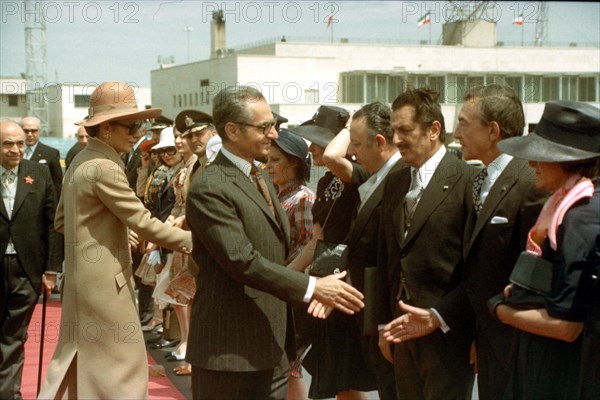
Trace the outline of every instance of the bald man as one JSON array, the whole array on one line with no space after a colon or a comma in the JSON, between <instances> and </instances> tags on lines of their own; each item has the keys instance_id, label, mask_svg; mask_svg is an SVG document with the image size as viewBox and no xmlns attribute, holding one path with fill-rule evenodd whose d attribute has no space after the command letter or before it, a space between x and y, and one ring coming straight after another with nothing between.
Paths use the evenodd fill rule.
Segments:
<instances>
[{"instance_id":1,"label":"bald man","mask_svg":"<svg viewBox=\"0 0 600 400\"><path fill-rule=\"evenodd\" d=\"M38 118L31 116L27 116L21 120L21 125L25 134L25 139L24 158L42 164L46 164L49 168L55 191L56 203L58 203L58 199L61 191L63 174L60 162L60 154L58 150L42 143L39 140L41 129L41 123Z\"/></svg>"},{"instance_id":2,"label":"bald man","mask_svg":"<svg viewBox=\"0 0 600 400\"><path fill-rule=\"evenodd\" d=\"M24 359L24 346L27 331L36 302L42 290L46 290L48 295L55 285L57 272L61 265L60 242L54 229L55 196L49 169L46 165L23 159L26 135L17 123L10 121L0 121L0 193L3 200L0 205L0 293L0 399L21 399L20 390Z\"/></svg>"},{"instance_id":3,"label":"bald man","mask_svg":"<svg viewBox=\"0 0 600 400\"><path fill-rule=\"evenodd\" d=\"M80 126L77 132L77 142L71 147L67 153L65 160L65 170L68 169L74 157L87 145L89 136L84 126Z\"/></svg>"}]
</instances>

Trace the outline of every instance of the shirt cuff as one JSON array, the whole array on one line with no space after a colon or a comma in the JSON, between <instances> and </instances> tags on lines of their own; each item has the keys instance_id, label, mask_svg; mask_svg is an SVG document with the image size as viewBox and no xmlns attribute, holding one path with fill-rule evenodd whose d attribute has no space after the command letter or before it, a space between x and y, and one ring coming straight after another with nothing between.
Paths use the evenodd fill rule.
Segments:
<instances>
[{"instance_id":1,"label":"shirt cuff","mask_svg":"<svg viewBox=\"0 0 600 400\"><path fill-rule=\"evenodd\" d=\"M438 311L433 308L430 308L430 311L436 316L440 323L441 324L440 329L441 329L443 333L447 333L451 329L446 323Z\"/></svg>"},{"instance_id":2,"label":"shirt cuff","mask_svg":"<svg viewBox=\"0 0 600 400\"><path fill-rule=\"evenodd\" d=\"M44 274L51 275L57 275L57 271L52 271L48 270L44 272Z\"/></svg>"},{"instance_id":3,"label":"shirt cuff","mask_svg":"<svg viewBox=\"0 0 600 400\"><path fill-rule=\"evenodd\" d=\"M378 331L382 331L385 327L387 325L383 324L379 324L377 327Z\"/></svg>"},{"instance_id":4,"label":"shirt cuff","mask_svg":"<svg viewBox=\"0 0 600 400\"><path fill-rule=\"evenodd\" d=\"M317 278L313 276L309 276L309 283L305 294L303 300L304 303L309 303L311 300L315 289Z\"/></svg>"}]
</instances>

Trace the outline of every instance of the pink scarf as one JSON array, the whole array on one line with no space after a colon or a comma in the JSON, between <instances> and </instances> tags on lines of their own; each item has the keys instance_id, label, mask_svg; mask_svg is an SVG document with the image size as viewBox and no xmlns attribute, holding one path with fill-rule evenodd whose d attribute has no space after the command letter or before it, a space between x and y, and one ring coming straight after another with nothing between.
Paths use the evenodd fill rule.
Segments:
<instances>
[{"instance_id":1,"label":"pink scarf","mask_svg":"<svg viewBox=\"0 0 600 400\"><path fill-rule=\"evenodd\" d=\"M584 178L577 174L568 178L564 185L555 191L545 204L535 224L530 230L528 234L527 251L538 256L542 256L540 245L547 236L549 238L552 249L557 250L556 239L556 233L567 211L578 201L584 198L592 197L594 190L594 186L589 178Z\"/></svg>"}]
</instances>

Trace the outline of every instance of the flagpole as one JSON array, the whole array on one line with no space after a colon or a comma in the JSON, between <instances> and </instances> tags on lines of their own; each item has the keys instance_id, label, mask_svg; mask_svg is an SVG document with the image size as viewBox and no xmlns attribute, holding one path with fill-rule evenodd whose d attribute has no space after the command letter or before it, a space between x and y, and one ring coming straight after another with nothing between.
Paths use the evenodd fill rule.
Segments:
<instances>
[{"instance_id":1,"label":"flagpole","mask_svg":"<svg viewBox=\"0 0 600 400\"><path fill-rule=\"evenodd\" d=\"M431 24L432 26L431 22L427 25L429 25L429 45L431 45Z\"/></svg>"},{"instance_id":2,"label":"flagpole","mask_svg":"<svg viewBox=\"0 0 600 400\"><path fill-rule=\"evenodd\" d=\"M333 30L334 24L332 20L331 25L331 37L330 41L333 45Z\"/></svg>"},{"instance_id":3,"label":"flagpole","mask_svg":"<svg viewBox=\"0 0 600 400\"><path fill-rule=\"evenodd\" d=\"M524 47L524 25L520 25L521 31L521 47Z\"/></svg>"}]
</instances>

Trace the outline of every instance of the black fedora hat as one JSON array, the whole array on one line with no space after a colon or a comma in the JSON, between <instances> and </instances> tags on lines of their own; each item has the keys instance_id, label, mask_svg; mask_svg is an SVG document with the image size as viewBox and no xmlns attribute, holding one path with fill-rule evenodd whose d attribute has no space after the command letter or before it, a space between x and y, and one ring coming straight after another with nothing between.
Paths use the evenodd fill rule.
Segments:
<instances>
[{"instance_id":1,"label":"black fedora hat","mask_svg":"<svg viewBox=\"0 0 600 400\"><path fill-rule=\"evenodd\" d=\"M175 126L177 131L181 132L181 136L184 137L188 134L194 132L199 131L213 124L212 116L208 114L198 110L189 109L181 112L176 116L175 122Z\"/></svg>"},{"instance_id":2,"label":"black fedora hat","mask_svg":"<svg viewBox=\"0 0 600 400\"><path fill-rule=\"evenodd\" d=\"M289 129L293 132L303 137L313 143L321 147L326 147L329 143L341 130L345 128L347 122L350 116L349 112L343 108L334 106L320 106L317 112L312 119L307 121L295 128Z\"/></svg>"},{"instance_id":3,"label":"black fedora hat","mask_svg":"<svg viewBox=\"0 0 600 400\"><path fill-rule=\"evenodd\" d=\"M541 119L532 133L525 136L509 138L502 140L498 143L498 148L503 152L525 160L544 162L568 162L592 159L600 156L600 109L585 103L569 101L553 101L546 104Z\"/></svg>"},{"instance_id":4,"label":"black fedora hat","mask_svg":"<svg viewBox=\"0 0 600 400\"><path fill-rule=\"evenodd\" d=\"M272 112L276 122L275 128L278 132L279 131L281 124L285 123L289 121L286 117L284 117L277 113L273 111Z\"/></svg>"}]
</instances>

